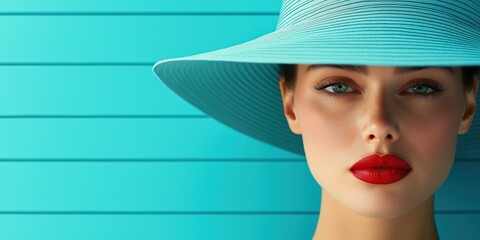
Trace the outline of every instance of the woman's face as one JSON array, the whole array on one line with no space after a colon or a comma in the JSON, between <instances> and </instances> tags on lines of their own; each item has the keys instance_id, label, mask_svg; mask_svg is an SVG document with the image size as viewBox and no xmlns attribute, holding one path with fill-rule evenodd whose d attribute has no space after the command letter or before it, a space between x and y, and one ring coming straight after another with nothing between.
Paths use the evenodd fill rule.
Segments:
<instances>
[{"instance_id":1,"label":"woman's face","mask_svg":"<svg viewBox=\"0 0 480 240\"><path fill-rule=\"evenodd\" d=\"M379 218L392 218L409 212L429 198L442 184L447 178L454 159L457 135L465 133L470 126L475 110L476 80L474 90L466 91L462 85L460 67L451 68L452 72L445 68L438 67L419 69L376 66L346 66L342 69L331 65L298 65L295 89L291 91L286 90L282 78L280 82L285 113L290 128L294 133L302 135L305 153L310 171L323 190L343 206L361 215ZM384 155L388 153L401 157L408 162L412 168L411 172L402 180L389 184L372 184L359 180L349 170L353 164L363 157L374 154Z\"/></svg>"}]
</instances>

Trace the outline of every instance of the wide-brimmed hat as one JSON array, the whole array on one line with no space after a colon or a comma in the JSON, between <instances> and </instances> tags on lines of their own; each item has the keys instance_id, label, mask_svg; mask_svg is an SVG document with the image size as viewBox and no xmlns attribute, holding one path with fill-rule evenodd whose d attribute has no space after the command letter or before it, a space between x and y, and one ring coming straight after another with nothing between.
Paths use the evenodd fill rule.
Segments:
<instances>
[{"instance_id":1,"label":"wide-brimmed hat","mask_svg":"<svg viewBox=\"0 0 480 240\"><path fill-rule=\"evenodd\" d=\"M281 71L280 64L341 64L387 66L480 66L480 0L474 0L312 0L284 0L282 5L278 23L275 31L248 42L227 48L192 56L163 60L156 63L153 69L157 76L172 90L181 97L202 111L228 126L252 137L295 153L304 155L304 151L301 136L290 132L283 110L282 101L278 82ZM457 148L457 157L468 158L480 156L480 126L478 116L466 136L461 136Z\"/></svg>"}]
</instances>

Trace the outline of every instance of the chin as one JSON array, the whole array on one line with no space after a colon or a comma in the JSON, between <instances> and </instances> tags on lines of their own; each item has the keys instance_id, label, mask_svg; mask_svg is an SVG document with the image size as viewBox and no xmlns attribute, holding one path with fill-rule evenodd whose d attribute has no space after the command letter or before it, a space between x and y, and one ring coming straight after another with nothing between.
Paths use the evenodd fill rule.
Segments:
<instances>
[{"instance_id":1,"label":"chin","mask_svg":"<svg viewBox=\"0 0 480 240\"><path fill-rule=\"evenodd\" d=\"M371 193L363 198L355 198L359 201L352 201L347 199L347 203L346 207L361 216L378 219L392 219L400 217L407 214L413 210L421 204L421 202L411 198L401 199L397 197L391 196L373 196L372 197L373 193Z\"/></svg>"}]
</instances>

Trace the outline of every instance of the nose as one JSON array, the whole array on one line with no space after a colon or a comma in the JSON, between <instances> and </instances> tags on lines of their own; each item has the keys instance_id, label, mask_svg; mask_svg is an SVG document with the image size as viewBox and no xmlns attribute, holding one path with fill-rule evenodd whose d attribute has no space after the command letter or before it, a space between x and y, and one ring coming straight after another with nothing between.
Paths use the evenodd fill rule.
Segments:
<instances>
[{"instance_id":1,"label":"nose","mask_svg":"<svg viewBox=\"0 0 480 240\"><path fill-rule=\"evenodd\" d=\"M397 135L387 132L383 131L379 131L375 133L370 133L367 138L367 141L371 142L378 141L382 141L382 137L385 142L393 142L397 140L399 138L395 136Z\"/></svg>"},{"instance_id":2,"label":"nose","mask_svg":"<svg viewBox=\"0 0 480 240\"><path fill-rule=\"evenodd\" d=\"M368 143L384 143L389 144L394 142L398 140L400 136L397 124L396 123L396 118L395 114L396 110L392 102L385 97L376 97L367 103L364 109L362 116L364 119L364 124L363 139Z\"/></svg>"}]
</instances>

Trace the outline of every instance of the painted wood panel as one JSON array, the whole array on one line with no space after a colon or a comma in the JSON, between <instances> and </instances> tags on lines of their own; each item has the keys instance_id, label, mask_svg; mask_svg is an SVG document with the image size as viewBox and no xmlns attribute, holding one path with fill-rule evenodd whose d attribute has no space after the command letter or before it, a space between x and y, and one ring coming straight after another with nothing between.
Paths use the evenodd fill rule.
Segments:
<instances>
[{"instance_id":1,"label":"painted wood panel","mask_svg":"<svg viewBox=\"0 0 480 240\"><path fill-rule=\"evenodd\" d=\"M300 156L259 141L235 131L211 118L90 118L86 118L8 118L0 119L0 145L2 149L0 153L0 159L15 159L74 158L78 159L89 158L159 158L166 159L205 158L209 159L230 158L247 159L258 158L272 159L283 158L294 158Z\"/></svg>"},{"instance_id":2,"label":"painted wood panel","mask_svg":"<svg viewBox=\"0 0 480 240\"><path fill-rule=\"evenodd\" d=\"M41 115L112 115L116 116L135 115L160 115L205 116L204 113L192 106L176 95L158 79L152 71L152 66L0 66L0 117L8 116Z\"/></svg>"},{"instance_id":3,"label":"painted wood panel","mask_svg":"<svg viewBox=\"0 0 480 240\"><path fill-rule=\"evenodd\" d=\"M97 13L126 13L178 13L224 13L228 14L237 13L260 13L277 14L281 6L281 0L261 0L263 1L251 0L234 1L208 0L197 1L187 0L125 0L120 2L111 0L92 0L76 1L72 0L68 1L62 0L37 1L25 0L0 1L0 14L17 13L72 13L76 13L80 12L92 14Z\"/></svg>"},{"instance_id":4,"label":"painted wood panel","mask_svg":"<svg viewBox=\"0 0 480 240\"><path fill-rule=\"evenodd\" d=\"M17 64L34 64L47 63L60 64L75 63L101 64L151 65L158 60L171 57L177 57L214 50L248 41L274 30L277 22L277 16L249 15L213 15L193 16L189 15L161 16L23 16L0 16L0 27L2 31L1 46L10 46L1 48L0 57L0 65Z\"/></svg>"}]
</instances>

